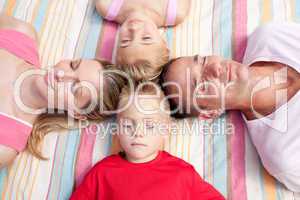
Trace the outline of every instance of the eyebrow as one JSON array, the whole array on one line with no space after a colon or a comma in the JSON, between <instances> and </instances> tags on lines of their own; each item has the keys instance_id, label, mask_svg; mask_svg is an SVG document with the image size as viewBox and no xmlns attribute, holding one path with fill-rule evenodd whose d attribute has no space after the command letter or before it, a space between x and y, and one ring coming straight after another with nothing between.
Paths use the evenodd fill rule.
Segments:
<instances>
[{"instance_id":1,"label":"eyebrow","mask_svg":"<svg viewBox=\"0 0 300 200\"><path fill-rule=\"evenodd\" d=\"M199 56L197 55L196 54L193 58L193 61L196 63L198 63Z\"/></svg>"}]
</instances>

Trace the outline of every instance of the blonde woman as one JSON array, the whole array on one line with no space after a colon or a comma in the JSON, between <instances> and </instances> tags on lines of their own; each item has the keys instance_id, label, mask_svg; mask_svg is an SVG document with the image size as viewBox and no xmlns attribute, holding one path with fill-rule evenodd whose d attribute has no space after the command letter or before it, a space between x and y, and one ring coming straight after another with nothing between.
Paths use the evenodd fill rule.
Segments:
<instances>
[{"instance_id":1,"label":"blonde woman","mask_svg":"<svg viewBox=\"0 0 300 200\"><path fill-rule=\"evenodd\" d=\"M97 94L103 89L107 91L102 99L101 109L105 111L113 110L117 105L119 92L120 92L124 82L123 78L115 73L106 73L102 76L103 84L99 84L101 76L97 73L110 68L110 63L96 60L70 60L62 61L53 67L53 70L39 74L35 74L24 76L29 72L33 72L39 68L39 57L37 47L37 37L35 31L30 25L11 17L4 15L0 15L0 57L1 61L0 65L1 69L0 80L0 169L14 160L18 153L23 151L26 147L27 141L29 150L38 157L42 158L38 146L44 135L52 129L60 125L53 126L53 122L57 124L57 115L51 117L45 112L48 110L59 110L64 111L69 114L78 119L86 118L93 119L100 119L106 116L99 112L99 106L94 106L92 110L85 115L75 111L90 108L89 105L96 100L89 89L80 83L84 82L94 87ZM26 108L34 111L39 110L44 110L44 114L40 115L33 112L29 113L23 108ZM19 84L20 77L25 76L24 80ZM60 88L60 84L66 85L62 91ZM15 88L18 83L19 87Z\"/></svg>"},{"instance_id":2,"label":"blonde woman","mask_svg":"<svg viewBox=\"0 0 300 200\"><path fill-rule=\"evenodd\" d=\"M163 65L169 61L169 51L165 39L160 34L158 28L160 27L175 26L183 21L189 12L190 0L168 0L154 1L156 2L145 0L97 0L96 7L101 16L108 20L121 24L118 41L116 62L127 72L132 75L135 80L150 80L156 78L160 73Z\"/></svg>"}]
</instances>

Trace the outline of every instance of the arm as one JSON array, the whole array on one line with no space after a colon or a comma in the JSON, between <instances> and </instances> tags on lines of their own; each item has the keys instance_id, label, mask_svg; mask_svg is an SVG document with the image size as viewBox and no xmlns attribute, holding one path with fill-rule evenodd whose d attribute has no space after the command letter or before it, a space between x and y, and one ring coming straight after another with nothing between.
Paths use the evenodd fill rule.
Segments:
<instances>
[{"instance_id":1,"label":"arm","mask_svg":"<svg viewBox=\"0 0 300 200\"><path fill-rule=\"evenodd\" d=\"M175 25L177 25L183 22L188 15L189 15L191 4L191 0L177 0L178 2L178 6L179 6L177 10L177 13Z\"/></svg>"},{"instance_id":2,"label":"arm","mask_svg":"<svg viewBox=\"0 0 300 200\"><path fill-rule=\"evenodd\" d=\"M191 192L191 200L200 200L198 199L205 200L225 200L225 198L211 185L203 180L200 176L195 170L193 167L192 183Z\"/></svg>"},{"instance_id":3,"label":"arm","mask_svg":"<svg viewBox=\"0 0 300 200\"><path fill-rule=\"evenodd\" d=\"M107 14L108 9L110 4L112 0L96 0L95 6L96 4L96 9L100 16L102 16L104 18Z\"/></svg>"}]
</instances>

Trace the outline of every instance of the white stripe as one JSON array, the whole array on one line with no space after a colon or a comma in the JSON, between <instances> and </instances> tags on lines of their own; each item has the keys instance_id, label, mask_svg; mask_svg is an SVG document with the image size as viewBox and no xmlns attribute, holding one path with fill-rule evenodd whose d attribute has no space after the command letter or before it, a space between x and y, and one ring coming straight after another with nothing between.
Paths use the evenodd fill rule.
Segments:
<instances>
[{"instance_id":1,"label":"white stripe","mask_svg":"<svg viewBox=\"0 0 300 200\"><path fill-rule=\"evenodd\" d=\"M259 0L251 0L247 1L247 9L248 17L247 30L249 36L258 26L259 26L261 17L261 11L260 13L261 5L261 1Z\"/></svg>"}]
</instances>

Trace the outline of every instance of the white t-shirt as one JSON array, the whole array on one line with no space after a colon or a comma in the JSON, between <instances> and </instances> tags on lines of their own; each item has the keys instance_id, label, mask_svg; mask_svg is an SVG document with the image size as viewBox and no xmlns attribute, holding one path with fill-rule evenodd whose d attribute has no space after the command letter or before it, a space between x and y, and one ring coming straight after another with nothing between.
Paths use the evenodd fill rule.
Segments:
<instances>
[{"instance_id":1,"label":"white t-shirt","mask_svg":"<svg viewBox=\"0 0 300 200\"><path fill-rule=\"evenodd\" d=\"M259 154L263 164L266 169L289 189L296 192L300 192L300 91L298 91L287 103L277 108L275 112L265 117L249 121L244 117L251 138ZM243 64L250 65L258 61L270 61L279 62L290 66L300 73L300 24L292 23L283 23L269 24L261 27L256 30L250 35L247 48L245 54Z\"/></svg>"}]
</instances>

